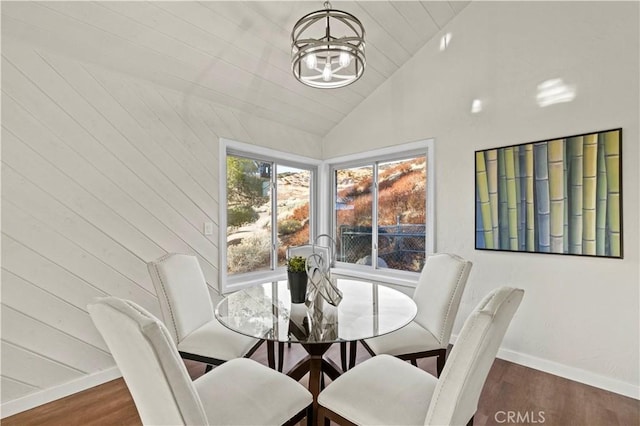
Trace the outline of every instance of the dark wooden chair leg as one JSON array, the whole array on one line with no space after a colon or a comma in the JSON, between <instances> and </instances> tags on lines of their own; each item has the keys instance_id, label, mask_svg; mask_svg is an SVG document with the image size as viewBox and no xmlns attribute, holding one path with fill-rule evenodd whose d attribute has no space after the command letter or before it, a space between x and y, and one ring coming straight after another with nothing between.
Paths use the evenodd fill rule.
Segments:
<instances>
[{"instance_id":1,"label":"dark wooden chair leg","mask_svg":"<svg viewBox=\"0 0 640 426\"><path fill-rule=\"evenodd\" d=\"M446 350L442 350L437 356L436 358L437 364L437 377L440 377L441 373L444 368L446 360Z\"/></svg>"},{"instance_id":2,"label":"dark wooden chair leg","mask_svg":"<svg viewBox=\"0 0 640 426\"><path fill-rule=\"evenodd\" d=\"M267 346L267 350L268 366L273 369L275 369L275 343L272 341L268 341L266 342Z\"/></svg>"},{"instance_id":3,"label":"dark wooden chair leg","mask_svg":"<svg viewBox=\"0 0 640 426\"><path fill-rule=\"evenodd\" d=\"M307 409L307 410L306 420L307 426L314 426L313 423L314 419L313 418L313 409L311 404Z\"/></svg>"},{"instance_id":4,"label":"dark wooden chair leg","mask_svg":"<svg viewBox=\"0 0 640 426\"><path fill-rule=\"evenodd\" d=\"M350 369L354 367L356 363L357 347L357 341L353 341L350 343L349 358L349 364L348 368Z\"/></svg>"},{"instance_id":5,"label":"dark wooden chair leg","mask_svg":"<svg viewBox=\"0 0 640 426\"><path fill-rule=\"evenodd\" d=\"M417 367L418 366L417 361L417 359L413 358L415 359L412 359L410 360L411 364Z\"/></svg>"},{"instance_id":6,"label":"dark wooden chair leg","mask_svg":"<svg viewBox=\"0 0 640 426\"><path fill-rule=\"evenodd\" d=\"M344 373L347 371L347 343L345 342L340 342L340 349L341 367Z\"/></svg>"},{"instance_id":7,"label":"dark wooden chair leg","mask_svg":"<svg viewBox=\"0 0 640 426\"><path fill-rule=\"evenodd\" d=\"M284 357L284 343L280 342L278 346L278 371L281 372L283 371Z\"/></svg>"},{"instance_id":8,"label":"dark wooden chair leg","mask_svg":"<svg viewBox=\"0 0 640 426\"><path fill-rule=\"evenodd\" d=\"M205 374L207 373L213 369L213 366L210 364L206 364L205 369Z\"/></svg>"},{"instance_id":9,"label":"dark wooden chair leg","mask_svg":"<svg viewBox=\"0 0 640 426\"><path fill-rule=\"evenodd\" d=\"M469 421L466 426L473 426L474 418L474 417L473 415Z\"/></svg>"},{"instance_id":10,"label":"dark wooden chair leg","mask_svg":"<svg viewBox=\"0 0 640 426\"><path fill-rule=\"evenodd\" d=\"M330 417L326 416L326 409L323 407L319 407L317 415L317 425L320 426L330 426L331 421Z\"/></svg>"}]
</instances>

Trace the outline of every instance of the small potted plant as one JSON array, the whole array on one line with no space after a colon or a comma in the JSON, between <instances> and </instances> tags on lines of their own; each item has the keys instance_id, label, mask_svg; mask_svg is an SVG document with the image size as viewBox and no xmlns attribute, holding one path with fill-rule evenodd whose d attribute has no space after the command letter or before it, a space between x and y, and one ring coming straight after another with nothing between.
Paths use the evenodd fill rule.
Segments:
<instances>
[{"instance_id":1,"label":"small potted plant","mask_svg":"<svg viewBox=\"0 0 640 426\"><path fill-rule=\"evenodd\" d=\"M308 279L306 269L306 258L302 256L294 256L287 259L286 263L287 267L288 281L289 287L291 294L291 299L292 303L304 303L306 296L307 283Z\"/></svg>"}]
</instances>

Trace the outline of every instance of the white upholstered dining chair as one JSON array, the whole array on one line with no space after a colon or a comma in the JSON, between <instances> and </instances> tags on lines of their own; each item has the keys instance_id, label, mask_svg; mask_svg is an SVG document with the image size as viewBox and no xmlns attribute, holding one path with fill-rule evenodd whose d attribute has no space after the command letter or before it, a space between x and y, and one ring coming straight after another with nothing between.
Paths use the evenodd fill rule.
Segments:
<instances>
[{"instance_id":1,"label":"white upholstered dining chair","mask_svg":"<svg viewBox=\"0 0 640 426\"><path fill-rule=\"evenodd\" d=\"M409 360L416 366L416 359L437 356L437 375L439 376L445 365L447 350L463 292L465 288L473 263L454 254L438 253L428 257L419 278L413 297L418 308L418 312L414 320L406 326L392 333L363 341L363 345L371 355L387 354L392 355L404 360ZM351 367L355 362L355 343L351 348Z\"/></svg>"},{"instance_id":2,"label":"white upholstered dining chair","mask_svg":"<svg viewBox=\"0 0 640 426\"><path fill-rule=\"evenodd\" d=\"M143 424L154 425L262 425L295 424L310 413L312 396L300 383L253 360L242 358L230 360L212 371L192 381L167 329L157 318L133 302L113 297L105 297L89 305L88 309L93 321L103 337L122 374L132 396Z\"/></svg>"},{"instance_id":3,"label":"white upholstered dining chair","mask_svg":"<svg viewBox=\"0 0 640 426\"><path fill-rule=\"evenodd\" d=\"M207 363L207 372L214 366L235 358L251 356L263 341L236 333L223 326L215 317L212 303L205 279L196 257L192 255L170 253L146 264L156 291L165 325L176 343L179 352L182 358ZM271 368L276 364L273 358L273 347L271 347L269 361Z\"/></svg>"},{"instance_id":4,"label":"white upholstered dining chair","mask_svg":"<svg viewBox=\"0 0 640 426\"><path fill-rule=\"evenodd\" d=\"M493 291L484 298L466 320L439 379L418 368L390 355L379 355L363 362L336 379L318 396L319 410L319 425L327 418L343 425L472 425L481 391L507 329L523 297L524 290L505 287Z\"/></svg>"}]
</instances>

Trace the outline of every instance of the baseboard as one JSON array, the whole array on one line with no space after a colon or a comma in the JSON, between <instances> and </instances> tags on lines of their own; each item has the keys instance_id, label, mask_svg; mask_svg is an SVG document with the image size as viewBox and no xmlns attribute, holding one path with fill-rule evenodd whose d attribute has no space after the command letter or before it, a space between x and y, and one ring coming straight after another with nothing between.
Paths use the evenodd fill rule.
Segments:
<instances>
[{"instance_id":1,"label":"baseboard","mask_svg":"<svg viewBox=\"0 0 640 426\"><path fill-rule=\"evenodd\" d=\"M36 407L73 394L88 389L115 379L121 376L120 370L115 366L114 367L91 374L70 382L51 388L27 395L22 397L5 403L0 406L0 418L5 418L13 415Z\"/></svg>"},{"instance_id":2,"label":"baseboard","mask_svg":"<svg viewBox=\"0 0 640 426\"><path fill-rule=\"evenodd\" d=\"M497 357L501 359L561 377L612 392L638 400L640 400L640 387L632 384L584 370L515 351L501 348L498 352ZM452 336L451 343L454 344L458 336Z\"/></svg>"},{"instance_id":3,"label":"baseboard","mask_svg":"<svg viewBox=\"0 0 640 426\"><path fill-rule=\"evenodd\" d=\"M499 358L542 371L612 392L638 400L640 397L640 387L632 384L584 370L528 355L506 349L500 349L497 356Z\"/></svg>"}]
</instances>

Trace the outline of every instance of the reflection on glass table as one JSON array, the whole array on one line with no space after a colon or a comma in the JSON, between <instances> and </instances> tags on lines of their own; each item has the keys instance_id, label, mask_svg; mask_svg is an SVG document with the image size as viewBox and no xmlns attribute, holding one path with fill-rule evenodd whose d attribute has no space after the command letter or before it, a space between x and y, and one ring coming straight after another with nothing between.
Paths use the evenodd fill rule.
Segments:
<instances>
[{"instance_id":1,"label":"reflection on glass table","mask_svg":"<svg viewBox=\"0 0 640 426\"><path fill-rule=\"evenodd\" d=\"M332 360L322 357L333 343L355 341L379 336L396 330L410 323L417 313L417 307L410 297L400 292L384 286L362 281L338 279L337 284L344 296L338 306L333 306L319 298L310 307L303 303L292 304L286 281L267 283L239 291L224 298L216 307L215 314L219 321L232 330L248 336L280 342L300 343L309 355L290 370L287 374L298 380L309 371L309 389L314 396L314 409L320 388L320 378L323 373L334 379L341 375L341 370Z\"/></svg>"}]
</instances>

